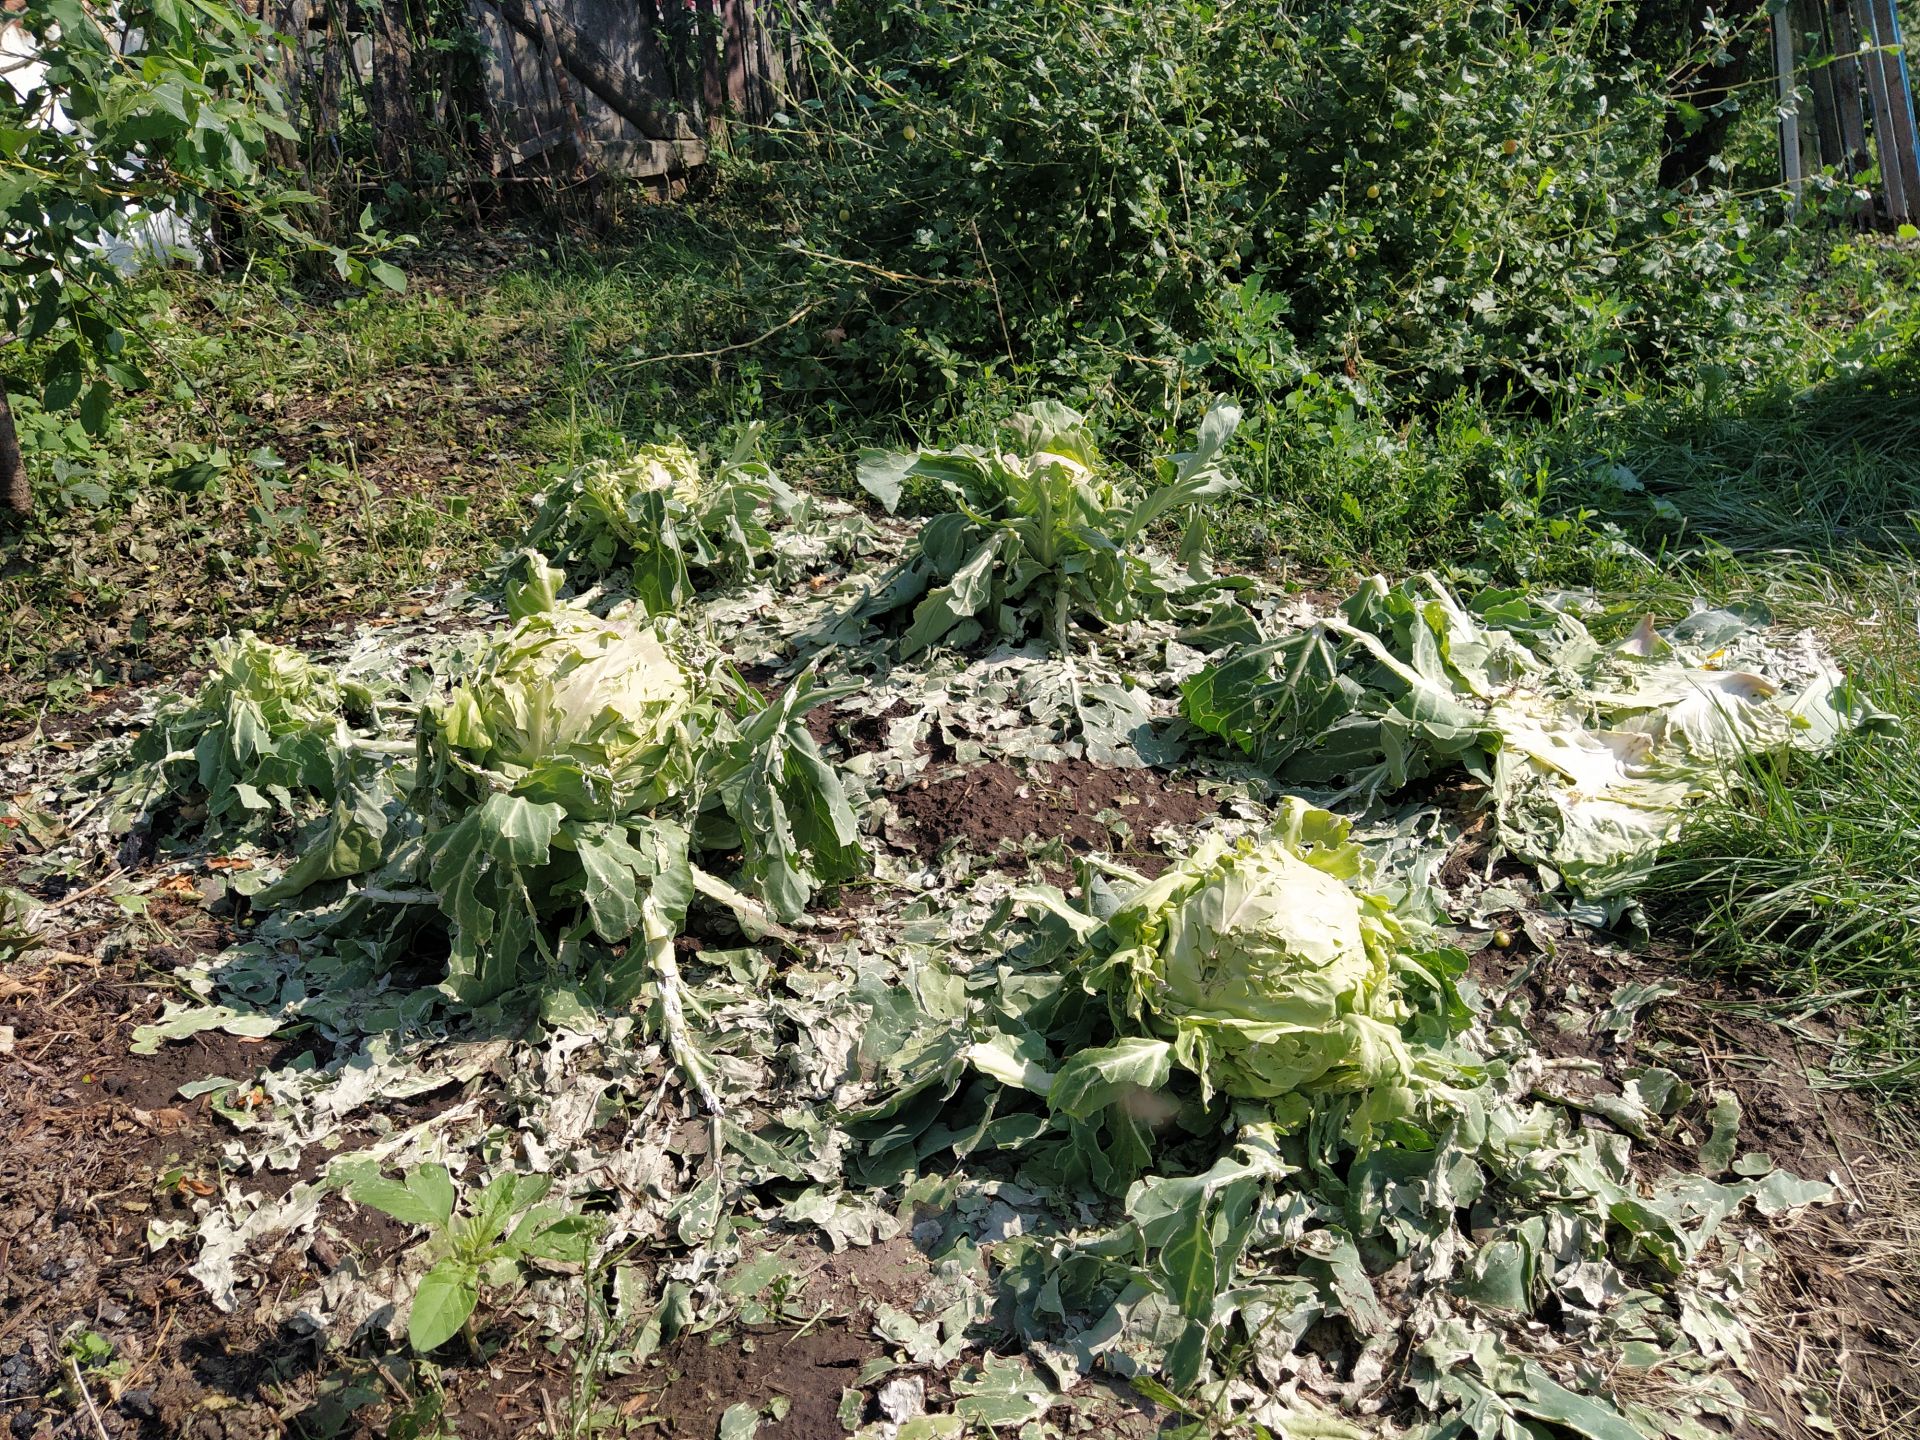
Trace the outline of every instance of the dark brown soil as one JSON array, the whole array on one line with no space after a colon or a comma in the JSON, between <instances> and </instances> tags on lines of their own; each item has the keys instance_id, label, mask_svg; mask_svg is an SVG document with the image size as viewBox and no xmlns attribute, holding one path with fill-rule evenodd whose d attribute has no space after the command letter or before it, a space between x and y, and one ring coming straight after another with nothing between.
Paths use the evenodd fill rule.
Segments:
<instances>
[{"instance_id":1,"label":"dark brown soil","mask_svg":"<svg viewBox=\"0 0 1920 1440\"><path fill-rule=\"evenodd\" d=\"M218 1134L206 1102L179 1099L179 1084L210 1075L246 1076L276 1055L275 1047L216 1034L145 1059L126 1054L132 1026L158 1008L129 962L90 974L80 986L45 970L11 976L19 989L0 1008L0 1022L14 1026L14 1052L0 1061L0 1103L12 1124L0 1158L0 1390L13 1436L201 1437L234 1440L282 1433L267 1387L306 1364L300 1350L213 1309L198 1283L183 1274L190 1257L178 1246L148 1256L143 1236L149 1219L188 1218L195 1195L209 1189ZM72 1336L90 1331L113 1347L113 1361L85 1383L95 1411L75 1410L65 1356Z\"/></svg>"},{"instance_id":2,"label":"dark brown soil","mask_svg":"<svg viewBox=\"0 0 1920 1440\"><path fill-rule=\"evenodd\" d=\"M764 1419L758 1434L773 1440L841 1440L848 1433L837 1417L844 1392L854 1386L864 1362L884 1352L880 1342L856 1334L843 1322L810 1329L744 1327L681 1337L635 1379L635 1394L644 1397L633 1418L660 1417L660 1433L686 1440L712 1440L724 1411L734 1403L763 1405L779 1396L791 1404L782 1420Z\"/></svg>"},{"instance_id":3,"label":"dark brown soil","mask_svg":"<svg viewBox=\"0 0 1920 1440\"><path fill-rule=\"evenodd\" d=\"M263 1325L245 1294L235 1314L221 1314L187 1271L192 1244L146 1253L148 1221L193 1218L192 1205L221 1182L220 1146L230 1135L205 1098L181 1099L180 1085L214 1075L244 1080L306 1046L208 1032L142 1057L128 1053L132 1028L158 1013L157 978L132 956L74 978L30 957L0 977L0 1024L13 1028L12 1053L0 1057L0 1353L0 1419L10 1440L263 1440L292 1433L384 1435L398 1393L374 1384L379 1401L346 1419L323 1416L321 1387L343 1384L340 1366L371 1375L366 1359L323 1356L312 1340ZM568 1365L525 1337L504 1333L485 1338L505 1348L482 1367L453 1346L440 1358L465 1440L525 1436L567 1392ZM313 1246L283 1258L269 1280L296 1291L354 1256L368 1269L414 1242L415 1231L376 1212L329 1195ZM84 1374L85 1397L74 1387L66 1358L75 1337L90 1332L112 1347L111 1359ZM397 1123L409 1123L459 1098L453 1088L388 1109ZM302 1173L247 1176L247 1187L277 1196Z\"/></svg>"},{"instance_id":4,"label":"dark brown soil","mask_svg":"<svg viewBox=\"0 0 1920 1440\"><path fill-rule=\"evenodd\" d=\"M877 751L885 747L888 722L909 715L912 709L904 700L896 700L890 707L876 714L854 717L844 722L840 727L845 736L849 752L855 754Z\"/></svg>"},{"instance_id":5,"label":"dark brown soil","mask_svg":"<svg viewBox=\"0 0 1920 1440\"><path fill-rule=\"evenodd\" d=\"M1153 876L1165 868L1167 860L1150 842L1151 831L1162 825L1190 825L1220 813L1219 802L1202 792L1195 778L1150 770L1112 769L1077 760L1042 765L1025 774L1003 761L987 762L940 780L926 781L892 796L895 809L913 824L913 846L922 859L931 859L957 838L990 855L1007 847L1060 839L1070 854L1107 853Z\"/></svg>"}]
</instances>

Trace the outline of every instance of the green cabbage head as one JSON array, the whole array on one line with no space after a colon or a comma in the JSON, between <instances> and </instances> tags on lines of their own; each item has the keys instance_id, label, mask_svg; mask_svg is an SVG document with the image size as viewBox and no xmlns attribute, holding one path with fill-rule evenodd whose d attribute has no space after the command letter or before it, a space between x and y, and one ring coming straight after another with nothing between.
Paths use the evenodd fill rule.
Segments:
<instances>
[{"instance_id":1,"label":"green cabbage head","mask_svg":"<svg viewBox=\"0 0 1920 1440\"><path fill-rule=\"evenodd\" d=\"M474 672L429 717L443 755L454 767L483 780L483 789L505 791L539 803L560 803L574 818L610 818L657 804L685 783L688 745L684 723L693 697L688 674L652 624L596 617L582 608L564 605L527 615L483 649Z\"/></svg>"},{"instance_id":2,"label":"green cabbage head","mask_svg":"<svg viewBox=\"0 0 1920 1440\"><path fill-rule=\"evenodd\" d=\"M1134 1015L1173 1043L1174 1059L1200 1077L1204 1089L1254 1101L1335 1093L1367 1093L1377 1120L1409 1108L1415 1065L1397 1024L1406 1016L1396 988L1392 958L1404 940L1388 902L1354 887L1364 863L1343 819L1291 799L1270 836L1231 843L1216 838L1140 892L1109 919L1108 933L1123 942L1102 966Z\"/></svg>"},{"instance_id":3,"label":"green cabbage head","mask_svg":"<svg viewBox=\"0 0 1920 1440\"><path fill-rule=\"evenodd\" d=\"M586 488L606 500L617 510L623 510L627 496L648 492L666 492L686 504L693 504L703 490L698 460L692 449L678 442L664 442L641 447L630 458L597 466L584 477Z\"/></svg>"},{"instance_id":4,"label":"green cabbage head","mask_svg":"<svg viewBox=\"0 0 1920 1440\"><path fill-rule=\"evenodd\" d=\"M269 741L301 730L318 729L330 735L344 705L364 702L364 693L341 688L330 669L312 662L296 650L260 639L251 632L242 632L236 639L212 641L213 669L194 707L203 711L224 712L233 732L231 743L244 760L265 747Z\"/></svg>"}]
</instances>

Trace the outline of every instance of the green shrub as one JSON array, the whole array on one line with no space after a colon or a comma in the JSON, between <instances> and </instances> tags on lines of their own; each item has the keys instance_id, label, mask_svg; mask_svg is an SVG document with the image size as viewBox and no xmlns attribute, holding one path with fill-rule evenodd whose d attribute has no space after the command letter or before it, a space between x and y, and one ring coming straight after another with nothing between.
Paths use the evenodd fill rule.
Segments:
<instances>
[{"instance_id":1,"label":"green shrub","mask_svg":"<svg viewBox=\"0 0 1920 1440\"><path fill-rule=\"evenodd\" d=\"M1483 0L1350 0L1299 7L1035 0L916 5L894 0L844 0L819 20L810 47L819 94L775 125L765 149L817 278L839 285L841 344L813 357L876 397L933 394L1001 369L1097 413L1110 399L1170 418L1201 392L1273 401L1317 373L1389 407L1426 406L1455 393L1556 403L1618 376L1700 376L1757 366L1769 341L1757 321L1777 259L1752 205L1712 193L1681 201L1656 182L1672 57L1627 54L1629 7L1615 3L1511 5Z\"/></svg>"}]
</instances>

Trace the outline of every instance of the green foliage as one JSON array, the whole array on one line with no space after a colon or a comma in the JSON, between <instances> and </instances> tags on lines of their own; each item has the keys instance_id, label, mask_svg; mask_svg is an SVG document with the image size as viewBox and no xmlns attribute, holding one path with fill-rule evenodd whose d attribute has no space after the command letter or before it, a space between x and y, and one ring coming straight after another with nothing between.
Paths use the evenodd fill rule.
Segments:
<instances>
[{"instance_id":1,"label":"green foliage","mask_svg":"<svg viewBox=\"0 0 1920 1440\"><path fill-rule=\"evenodd\" d=\"M674 813L693 787L700 720L694 715L694 681L652 628L617 626L574 608L527 616L482 649L469 678L423 716L421 766L412 801L426 834L418 862L449 926L448 989L467 1003L482 1003L543 976L556 981L569 969L560 959L590 934L608 946L625 943L641 924L643 903L653 899L674 930L690 897L688 816ZM638 945L631 966L613 968L603 947L586 966L614 1000L630 998L647 976Z\"/></svg>"},{"instance_id":2,"label":"green foliage","mask_svg":"<svg viewBox=\"0 0 1920 1440\"><path fill-rule=\"evenodd\" d=\"M307 728L292 732L289 751L332 780L327 811L281 879L256 893L257 904L278 904L325 880L373 874L377 882L340 923L348 930L382 933L377 907L427 903L448 937L446 990L474 1006L520 990L584 985L591 999L624 1004L655 980L696 888L740 911L749 925L796 918L817 888L854 877L867 863L851 801L804 724L806 712L844 692L816 685L809 673L771 702L720 670L696 675L657 626L628 616L605 621L574 605L530 612L484 643L443 697L422 707L411 785L380 766L400 745ZM250 702L196 711L200 747L219 757L241 751L256 722ZM765 902L766 909L693 865L696 854L740 852L742 878Z\"/></svg>"},{"instance_id":3,"label":"green foliage","mask_svg":"<svg viewBox=\"0 0 1920 1440\"><path fill-rule=\"evenodd\" d=\"M565 605L527 615L488 644L476 658L472 675L456 683L445 701L430 708L424 733L432 772L426 787L464 807L500 790L542 804L557 804L575 819L603 819L656 805L688 786L691 771L689 717L695 683L652 626L609 623L584 610Z\"/></svg>"},{"instance_id":4,"label":"green foliage","mask_svg":"<svg viewBox=\"0 0 1920 1440\"><path fill-rule=\"evenodd\" d=\"M575 580L597 579L623 570L626 588L649 614L670 614L693 599L699 589L749 574L772 542L763 511L790 520L800 511L801 499L755 456L760 427L752 426L710 480L702 477L695 453L673 441L643 446L625 459L591 461L549 489L526 542L531 549L552 555Z\"/></svg>"},{"instance_id":5,"label":"green foliage","mask_svg":"<svg viewBox=\"0 0 1920 1440\"><path fill-rule=\"evenodd\" d=\"M520 1284L530 1263L547 1261L583 1267L590 1260L598 1227L593 1218L541 1203L552 1183L547 1175L522 1175L503 1169L476 1195L469 1193L461 1206L452 1178L443 1165L419 1164L397 1182L370 1170L354 1174L345 1191L356 1203L372 1207L408 1225L429 1230L422 1244L432 1263L420 1280L407 1318L409 1340L416 1352L427 1354L466 1329L484 1290L505 1291Z\"/></svg>"},{"instance_id":6,"label":"green foliage","mask_svg":"<svg viewBox=\"0 0 1920 1440\"><path fill-rule=\"evenodd\" d=\"M0 963L10 964L22 958L40 942L37 936L27 923L28 918L36 903L31 896L13 886L0 886Z\"/></svg>"},{"instance_id":7,"label":"green foliage","mask_svg":"<svg viewBox=\"0 0 1920 1440\"><path fill-rule=\"evenodd\" d=\"M706 779L719 796L734 834L717 831L710 822L704 831L709 848L720 848L736 836L744 857L742 879L782 919L798 918L816 889L850 880L864 872L867 857L860 839L858 818L837 771L821 752L804 719L809 712L853 690L852 685L825 687L808 671L756 711L747 695L736 734L711 765Z\"/></svg>"},{"instance_id":8,"label":"green foliage","mask_svg":"<svg viewBox=\"0 0 1920 1440\"><path fill-rule=\"evenodd\" d=\"M1452 985L1465 959L1433 938L1423 891L1375 886L1370 862L1348 838L1347 821L1294 799L1285 804L1271 834L1235 843L1213 838L1152 882L1113 866L1087 876L1078 902L1047 886L1017 890L986 933L1001 937L1015 912L1037 919L1031 938L1013 948L968 1023L940 1034L937 1020L953 1012L954 994L929 978L916 1005L933 1015L935 1028L893 1045L884 1064L901 1089L874 1114L890 1118L875 1147L913 1142L903 1103L954 1092L968 1072L1042 1098L1045 1119L1000 1110L976 1143L1037 1147L1034 1174L1121 1195L1175 1143L1169 1124L1196 1136L1215 1132L1226 1105L1250 1102L1279 1129L1363 1149L1424 1134L1464 1075L1453 1043L1469 1018ZM874 1025L888 1030L892 998L877 1004Z\"/></svg>"},{"instance_id":9,"label":"green foliage","mask_svg":"<svg viewBox=\"0 0 1920 1440\"><path fill-rule=\"evenodd\" d=\"M912 606L912 618L899 643L904 658L938 644L964 649L986 638L1008 642L1040 634L1065 652L1071 623L1118 624L1140 615L1166 612L1169 601L1205 590L1206 518L1201 503L1227 493L1235 483L1219 462L1239 419L1237 408L1223 405L1207 412L1194 450L1161 462L1156 485L1138 488L1102 463L1081 415L1059 403L1041 402L1013 417L1002 445L900 455L870 450L861 456L860 483L892 512L911 481L934 482L953 511L932 517L920 530L913 553L854 610L857 621L885 617ZM1151 526L1180 519L1188 523L1180 551L1189 563L1186 576L1170 574L1143 550Z\"/></svg>"},{"instance_id":10,"label":"green foliage","mask_svg":"<svg viewBox=\"0 0 1920 1440\"><path fill-rule=\"evenodd\" d=\"M84 0L45 0L20 17L45 67L44 78L24 92L0 85L0 222L10 238L0 257L0 324L29 348L11 350L6 388L33 393L48 413L76 409L87 434L102 432L115 391L144 389L148 382L129 344L139 328L118 299L124 277L102 242L134 239L150 216L169 210L204 237L212 221L244 219L274 243L325 254L342 282L403 287L402 273L378 254L391 242L376 231L370 208L360 219L360 237L350 246L322 244L298 218L312 198L275 176L266 158L271 140L292 138L266 50L265 26L219 0L131 0L115 7L109 26Z\"/></svg>"},{"instance_id":11,"label":"green foliage","mask_svg":"<svg viewBox=\"0 0 1920 1440\"><path fill-rule=\"evenodd\" d=\"M372 893L353 900L341 931L387 932L379 907L397 902L418 919L423 901L448 937L446 991L473 1006L519 990L584 985L591 999L626 1004L653 982L697 888L737 910L752 926L797 918L817 888L854 878L867 864L856 815L841 779L806 728L806 713L844 693L806 675L769 701L722 668L696 675L656 622L602 618L558 602L529 612L482 644L441 697L422 706L414 741L350 732L342 714L371 708L371 697L289 650L248 637L216 647L216 674L196 699L166 706L113 786L122 827L149 813L161 794L202 802L183 818L200 833L244 822L257 830L278 815L312 822L282 876L252 894L256 906L278 905L327 880L373 876ZM764 907L693 865L696 855L733 853ZM395 766L401 755L418 756L409 782Z\"/></svg>"},{"instance_id":12,"label":"green foliage","mask_svg":"<svg viewBox=\"0 0 1920 1440\"><path fill-rule=\"evenodd\" d=\"M1727 788L1730 767L1749 756L1826 749L1852 730L1884 728L1886 719L1825 659L1794 659L1767 637L1755 611L1697 611L1661 635L1648 619L1616 645L1602 646L1568 610L1520 591L1482 591L1464 604L1433 576L1391 587L1376 576L1332 615L1293 635L1235 650L1183 684L1183 712L1197 727L1230 740L1288 784L1341 785L1340 798L1372 803L1421 778L1457 769L1487 785L1501 844L1586 898L1621 897L1644 881L1660 849L1678 835L1692 804Z\"/></svg>"},{"instance_id":13,"label":"green foliage","mask_svg":"<svg viewBox=\"0 0 1920 1440\"><path fill-rule=\"evenodd\" d=\"M212 674L194 697L164 703L132 749L128 772L117 783L117 830L148 814L165 798L203 805L207 828L256 828L278 816L300 816L314 796L331 802L340 792L338 769L355 743L346 733L349 719L370 720L375 699L364 686L340 683L329 670L294 651L243 631L237 638L211 642Z\"/></svg>"},{"instance_id":14,"label":"green foliage","mask_svg":"<svg viewBox=\"0 0 1920 1440\"><path fill-rule=\"evenodd\" d=\"M834 287L842 345L808 357L869 396L934 395L993 371L1090 401L1114 396L1168 417L1207 391L1239 394L1258 424L1287 425L1280 400L1315 373L1400 412L1459 392L1536 403L1582 396L1618 377L1754 373L1781 335L1754 324L1768 309L1780 251L1759 222L1763 207L1709 192L1682 200L1656 184L1668 78L1684 54L1628 54L1632 5L1562 1L1522 8L1489 0L1355 0L1296 7L983 1L937 6L861 0L820 12L808 46L822 92L776 127L765 148L816 285Z\"/></svg>"},{"instance_id":15,"label":"green foliage","mask_svg":"<svg viewBox=\"0 0 1920 1440\"><path fill-rule=\"evenodd\" d=\"M782 920L796 918L817 886L849 878L865 864L855 817L839 779L804 728L804 712L834 695L805 678L774 703L761 702L740 685L730 705L718 676L695 677L650 626L602 621L579 609L563 607L523 618L481 650L468 678L423 717L421 768L411 801L426 830L419 864L450 925L449 989L474 1004L547 975L583 968L563 961L585 944L600 942L585 969L608 1000L628 1000L650 976L648 945L633 943L620 961L609 948L678 932L698 878L690 857L697 851L744 850L743 875Z\"/></svg>"},{"instance_id":16,"label":"green foliage","mask_svg":"<svg viewBox=\"0 0 1920 1440\"><path fill-rule=\"evenodd\" d=\"M1558 617L1534 610L1517 592L1484 592L1472 598L1467 614L1438 581L1410 581L1392 588L1377 576L1342 604L1338 616L1281 638L1237 649L1194 676L1182 686L1183 714L1200 729L1229 739L1287 784L1338 785L1368 801L1396 793L1412 781L1455 767L1488 781L1496 736L1477 698L1508 676L1532 667L1514 652L1514 636L1503 633L1490 644L1468 629L1474 620L1507 622L1519 630L1552 629ZM1467 666L1485 667L1485 680L1462 673Z\"/></svg>"}]
</instances>

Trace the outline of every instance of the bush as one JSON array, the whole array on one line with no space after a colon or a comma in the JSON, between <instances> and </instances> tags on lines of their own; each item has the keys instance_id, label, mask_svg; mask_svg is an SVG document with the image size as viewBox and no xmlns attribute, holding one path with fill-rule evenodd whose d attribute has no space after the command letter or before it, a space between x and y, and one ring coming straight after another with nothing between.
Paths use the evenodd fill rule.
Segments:
<instances>
[{"instance_id":1,"label":"bush","mask_svg":"<svg viewBox=\"0 0 1920 1440\"><path fill-rule=\"evenodd\" d=\"M814 358L876 403L927 402L946 390L1002 373L1098 413L1116 404L1167 422L1200 395L1225 391L1262 407L1318 373L1389 414L1425 410L1448 397L1550 406L1622 377L1703 378L1757 367L1770 340L1758 312L1769 306L1778 248L1753 204L1710 193L1682 201L1656 182L1673 55L1628 55L1630 6L1553 0L1522 8L1489 0L1341 0L1307 6L1013 0L843 0L817 21L809 46L817 95L775 124L763 150L814 278L838 287L837 345Z\"/></svg>"}]
</instances>

